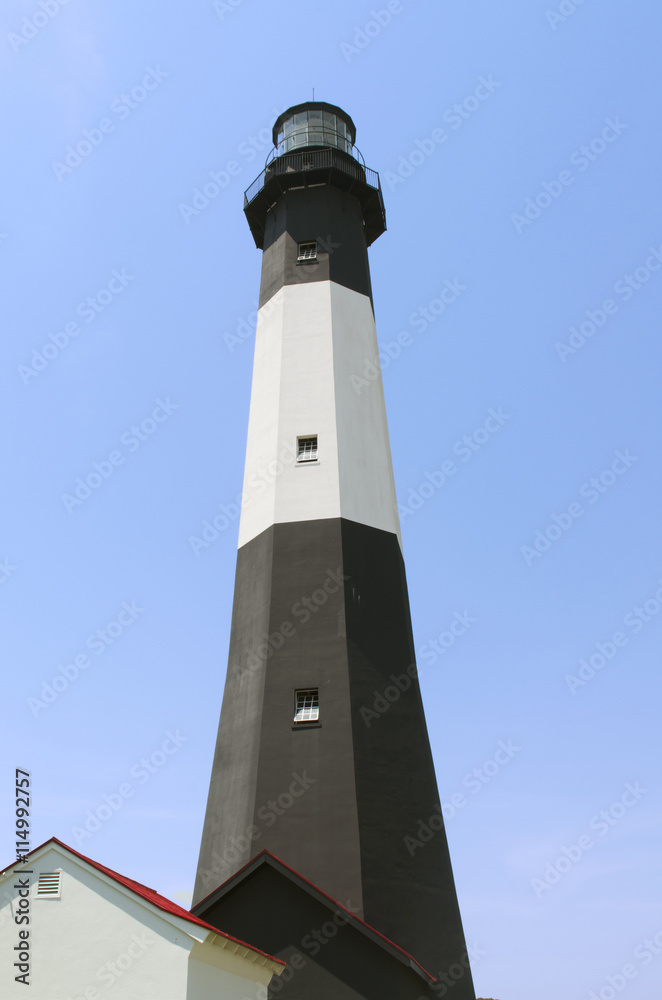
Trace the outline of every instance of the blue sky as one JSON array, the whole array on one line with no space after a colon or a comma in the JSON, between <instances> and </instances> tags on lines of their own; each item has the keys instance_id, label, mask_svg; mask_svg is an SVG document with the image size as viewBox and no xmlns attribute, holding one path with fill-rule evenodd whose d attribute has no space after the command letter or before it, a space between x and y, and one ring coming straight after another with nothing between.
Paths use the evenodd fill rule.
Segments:
<instances>
[{"instance_id":1,"label":"blue sky","mask_svg":"<svg viewBox=\"0 0 662 1000\"><path fill-rule=\"evenodd\" d=\"M659 506L659 393L662 227L659 190L659 6L532 0L307 4L241 0L179 4L43 0L3 4L0 14L0 111L5 154L0 229L4 362L1 368L4 460L0 598L6 683L3 845L10 862L13 767L33 771L32 844L55 835L100 861L171 896L191 892L225 673L238 521L196 554L189 540L241 491L260 259L243 216L243 192L263 167L270 125L282 109L315 96L349 111L367 164L381 173L389 229L370 250L377 324L421 680L467 939L478 951L474 972L478 995L508 1000L608 997L622 976L626 1000L649 1000L662 978L662 959L644 943L662 930L659 902L659 700L662 570ZM106 796L119 807L88 836L83 823ZM458 614L473 619L451 646L439 639ZM50 704L35 704L63 667L70 675ZM77 480L96 472L95 488L72 503ZM453 285L453 301L441 312L440 293Z\"/></svg>"}]
</instances>

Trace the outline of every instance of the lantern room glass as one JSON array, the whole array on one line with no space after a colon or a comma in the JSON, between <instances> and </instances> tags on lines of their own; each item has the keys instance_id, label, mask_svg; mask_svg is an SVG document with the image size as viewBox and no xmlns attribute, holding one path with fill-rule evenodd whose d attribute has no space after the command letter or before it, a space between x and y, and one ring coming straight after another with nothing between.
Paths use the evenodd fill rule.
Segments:
<instances>
[{"instance_id":1,"label":"lantern room glass","mask_svg":"<svg viewBox=\"0 0 662 1000\"><path fill-rule=\"evenodd\" d=\"M318 146L331 146L351 154L352 146L348 128L345 122L340 116L322 110L309 110L296 114L283 122L278 132L278 151L280 155L303 147Z\"/></svg>"}]
</instances>

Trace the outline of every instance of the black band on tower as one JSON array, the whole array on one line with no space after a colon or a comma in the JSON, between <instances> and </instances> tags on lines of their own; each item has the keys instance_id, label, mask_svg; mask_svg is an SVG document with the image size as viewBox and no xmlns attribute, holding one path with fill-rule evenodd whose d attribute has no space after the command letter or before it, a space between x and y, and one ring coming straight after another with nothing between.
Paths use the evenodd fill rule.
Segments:
<instances>
[{"instance_id":1,"label":"black band on tower","mask_svg":"<svg viewBox=\"0 0 662 1000\"><path fill-rule=\"evenodd\" d=\"M372 298L366 242L362 224L362 210L358 199L348 193L329 185L322 198L318 188L306 188L287 191L269 213L265 228L263 261L259 305L264 305L285 284L330 280ZM314 259L299 260L299 246L316 243Z\"/></svg>"}]
</instances>

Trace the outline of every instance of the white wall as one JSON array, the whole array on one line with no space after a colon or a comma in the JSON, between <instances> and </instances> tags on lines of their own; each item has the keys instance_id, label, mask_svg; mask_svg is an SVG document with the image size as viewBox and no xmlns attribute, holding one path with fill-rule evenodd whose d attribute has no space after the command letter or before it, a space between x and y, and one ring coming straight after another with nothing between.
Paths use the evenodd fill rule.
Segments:
<instances>
[{"instance_id":1,"label":"white wall","mask_svg":"<svg viewBox=\"0 0 662 1000\"><path fill-rule=\"evenodd\" d=\"M57 849L48 849L39 858L31 879L36 886L38 872L62 869L61 899L31 898L30 949L32 953L29 989L14 980L13 947L19 943L18 928L13 919L10 900L16 905L17 893L11 888L15 878L4 879L0 895L0 996L5 1000L119 1000L205 1000L212 996L221 1000L255 1000L260 986L268 983L272 971L223 949L222 940L204 929L177 917L166 919L97 874Z\"/></svg>"},{"instance_id":2,"label":"white wall","mask_svg":"<svg viewBox=\"0 0 662 1000\"><path fill-rule=\"evenodd\" d=\"M189 975L187 1000L266 1000L268 983L272 975L270 971L251 964L247 960L232 956L226 948L222 948L217 939L215 943L195 944L189 960ZM246 978L247 975L254 976L256 981Z\"/></svg>"},{"instance_id":3,"label":"white wall","mask_svg":"<svg viewBox=\"0 0 662 1000\"><path fill-rule=\"evenodd\" d=\"M374 320L369 297L332 282L324 281L284 286L258 313L244 487L244 498L239 535L239 547L275 523L343 517L400 535ZM296 464L295 451L297 436L318 435L319 462ZM376 375L361 387L352 382L352 376L365 377L366 365L374 364Z\"/></svg>"}]
</instances>

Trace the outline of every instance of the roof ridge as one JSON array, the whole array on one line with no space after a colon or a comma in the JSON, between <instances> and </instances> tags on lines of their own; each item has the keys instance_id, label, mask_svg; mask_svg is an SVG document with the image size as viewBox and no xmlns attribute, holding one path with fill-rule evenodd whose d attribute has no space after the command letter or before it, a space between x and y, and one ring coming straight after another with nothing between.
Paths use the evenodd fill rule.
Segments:
<instances>
[{"instance_id":1,"label":"roof ridge","mask_svg":"<svg viewBox=\"0 0 662 1000\"><path fill-rule=\"evenodd\" d=\"M261 955L276 964L286 966L285 962L242 940L208 923L173 901L162 895L155 890L140 883L105 866L83 854L55 837L51 838L32 850L26 857L30 857L43 848L50 844L55 844L98 870L164 912L188 921L204 928L241 946ZM10 865L0 871L0 875L4 873L15 865Z\"/></svg>"},{"instance_id":2,"label":"roof ridge","mask_svg":"<svg viewBox=\"0 0 662 1000\"><path fill-rule=\"evenodd\" d=\"M311 881L266 848L263 848L259 853L205 897L196 904L196 908L200 906L215 893L242 874L247 869L258 862L263 857L272 859L299 879L308 885L317 893L324 897L351 917L352 920L362 925L389 945L405 956L412 962L433 982L437 982L437 978L432 974L412 955L377 929L358 916Z\"/></svg>"}]
</instances>

